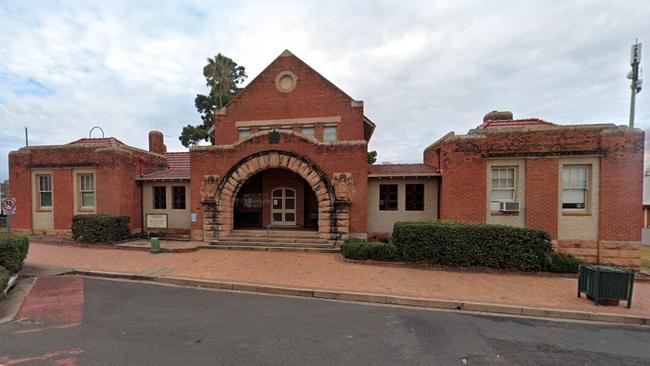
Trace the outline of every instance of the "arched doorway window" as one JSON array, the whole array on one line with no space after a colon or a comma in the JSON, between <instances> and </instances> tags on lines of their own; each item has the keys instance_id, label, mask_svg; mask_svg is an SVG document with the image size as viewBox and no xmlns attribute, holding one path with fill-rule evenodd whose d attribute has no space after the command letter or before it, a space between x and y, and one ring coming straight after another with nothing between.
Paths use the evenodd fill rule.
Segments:
<instances>
[{"instance_id":1,"label":"arched doorway window","mask_svg":"<svg viewBox=\"0 0 650 366\"><path fill-rule=\"evenodd\" d=\"M296 225L296 191L291 188L281 187L283 188L277 188L272 191L271 220L272 225L281 226L292 226Z\"/></svg>"}]
</instances>

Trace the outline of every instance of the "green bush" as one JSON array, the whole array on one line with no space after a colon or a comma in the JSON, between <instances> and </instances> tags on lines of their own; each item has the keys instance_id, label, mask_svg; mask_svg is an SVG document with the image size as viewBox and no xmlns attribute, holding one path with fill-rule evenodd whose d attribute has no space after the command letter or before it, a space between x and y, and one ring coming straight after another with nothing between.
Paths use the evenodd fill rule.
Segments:
<instances>
[{"instance_id":1,"label":"green bush","mask_svg":"<svg viewBox=\"0 0 650 366\"><path fill-rule=\"evenodd\" d=\"M551 239L548 233L538 230L495 225L479 224L461 224L453 222L445 221L441 222L399 222L394 225L393 242L404 261L426 264L458 266L475 266L526 271L541 271L547 268L548 255L552 252Z\"/></svg>"},{"instance_id":2,"label":"green bush","mask_svg":"<svg viewBox=\"0 0 650 366\"><path fill-rule=\"evenodd\" d=\"M27 236L14 234L5 233L5 234L0 235L0 266L12 273L18 273L22 268L23 263L27 255L29 246L29 239Z\"/></svg>"},{"instance_id":3,"label":"green bush","mask_svg":"<svg viewBox=\"0 0 650 366\"><path fill-rule=\"evenodd\" d=\"M584 261L566 254L556 252L552 252L548 255L547 262L547 266L546 270L550 272L563 273L578 273L580 265L584 264Z\"/></svg>"},{"instance_id":4,"label":"green bush","mask_svg":"<svg viewBox=\"0 0 650 366\"><path fill-rule=\"evenodd\" d=\"M1 266L0 267L0 296L2 296L2 293L6 287L11 276L11 273L5 268Z\"/></svg>"},{"instance_id":5,"label":"green bush","mask_svg":"<svg viewBox=\"0 0 650 366\"><path fill-rule=\"evenodd\" d=\"M341 252L345 258L359 260L393 261L400 259L398 253L397 248L393 245L380 242L369 242L358 240L346 240L341 246Z\"/></svg>"},{"instance_id":6,"label":"green bush","mask_svg":"<svg viewBox=\"0 0 650 366\"><path fill-rule=\"evenodd\" d=\"M96 215L75 215L72 220L72 230L73 240L91 243L112 243L121 241L129 238L132 236L128 225L130 220L128 216Z\"/></svg>"}]
</instances>

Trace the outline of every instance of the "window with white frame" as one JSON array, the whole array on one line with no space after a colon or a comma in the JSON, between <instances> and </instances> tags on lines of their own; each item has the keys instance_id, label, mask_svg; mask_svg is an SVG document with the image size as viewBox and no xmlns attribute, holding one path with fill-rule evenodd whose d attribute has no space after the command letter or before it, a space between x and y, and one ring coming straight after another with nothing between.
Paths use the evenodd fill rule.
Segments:
<instances>
[{"instance_id":1,"label":"window with white frame","mask_svg":"<svg viewBox=\"0 0 650 366\"><path fill-rule=\"evenodd\" d=\"M89 173L87 174L79 174L79 190L80 202L81 208L86 209L93 209L95 206L95 193L94 178L94 174Z\"/></svg>"},{"instance_id":2,"label":"window with white frame","mask_svg":"<svg viewBox=\"0 0 650 366\"><path fill-rule=\"evenodd\" d=\"M325 142L336 141L337 139L337 127L335 126L325 126L323 129L323 141Z\"/></svg>"},{"instance_id":3,"label":"window with white frame","mask_svg":"<svg viewBox=\"0 0 650 366\"><path fill-rule=\"evenodd\" d=\"M301 134L304 136L312 138L315 138L315 128L312 126L303 126L301 130Z\"/></svg>"},{"instance_id":4,"label":"window with white frame","mask_svg":"<svg viewBox=\"0 0 650 366\"><path fill-rule=\"evenodd\" d=\"M250 136L251 134L251 130L249 129L239 129L238 132L238 138L239 140L243 140L245 138Z\"/></svg>"},{"instance_id":5,"label":"window with white frame","mask_svg":"<svg viewBox=\"0 0 650 366\"><path fill-rule=\"evenodd\" d=\"M587 208L588 198L589 165L564 165L562 172L562 209L579 209L583 210Z\"/></svg>"},{"instance_id":6,"label":"window with white frame","mask_svg":"<svg viewBox=\"0 0 650 366\"><path fill-rule=\"evenodd\" d=\"M51 175L47 174L48 175L38 175L37 178L38 182L39 198L39 208L46 209L52 209L52 179Z\"/></svg>"},{"instance_id":7,"label":"window with white frame","mask_svg":"<svg viewBox=\"0 0 650 366\"><path fill-rule=\"evenodd\" d=\"M508 202L515 201L516 195L516 167L493 167L491 170L491 187L490 202Z\"/></svg>"}]
</instances>

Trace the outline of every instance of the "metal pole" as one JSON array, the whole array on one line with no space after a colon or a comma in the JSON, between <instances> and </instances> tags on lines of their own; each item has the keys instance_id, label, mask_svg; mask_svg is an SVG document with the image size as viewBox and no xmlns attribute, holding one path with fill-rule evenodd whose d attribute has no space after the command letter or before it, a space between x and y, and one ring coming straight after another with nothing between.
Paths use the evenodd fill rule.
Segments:
<instances>
[{"instance_id":1,"label":"metal pole","mask_svg":"<svg viewBox=\"0 0 650 366\"><path fill-rule=\"evenodd\" d=\"M631 81L631 98L630 102L629 125L630 127L634 128L635 110L635 105L636 95L641 89L641 82L639 79L639 68L641 56L641 49L642 45L636 40L631 49L631 58L630 62L632 69L628 75L628 77Z\"/></svg>"},{"instance_id":2,"label":"metal pole","mask_svg":"<svg viewBox=\"0 0 650 366\"><path fill-rule=\"evenodd\" d=\"M29 147L28 138L28 131L26 126L25 129L25 146L28 147Z\"/></svg>"}]
</instances>

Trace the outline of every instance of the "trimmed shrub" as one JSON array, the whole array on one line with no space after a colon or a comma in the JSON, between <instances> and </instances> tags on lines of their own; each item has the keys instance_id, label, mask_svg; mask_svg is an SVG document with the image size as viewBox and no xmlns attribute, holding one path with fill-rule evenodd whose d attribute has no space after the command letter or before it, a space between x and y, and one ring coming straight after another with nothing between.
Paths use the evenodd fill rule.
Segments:
<instances>
[{"instance_id":1,"label":"trimmed shrub","mask_svg":"<svg viewBox=\"0 0 650 366\"><path fill-rule=\"evenodd\" d=\"M11 276L11 273L7 269L2 266L0 266L0 296L1 298L2 294L6 287Z\"/></svg>"},{"instance_id":2,"label":"trimmed shrub","mask_svg":"<svg viewBox=\"0 0 650 366\"><path fill-rule=\"evenodd\" d=\"M121 241L129 238L132 236L128 226L130 218L126 216L100 215L75 215L72 220L72 230L73 240L91 243L112 243Z\"/></svg>"},{"instance_id":3,"label":"trimmed shrub","mask_svg":"<svg viewBox=\"0 0 650 366\"><path fill-rule=\"evenodd\" d=\"M29 246L29 238L24 235L5 233L0 235L0 265L12 273L17 273L22 269L22 265L27 255Z\"/></svg>"},{"instance_id":4,"label":"trimmed shrub","mask_svg":"<svg viewBox=\"0 0 650 366\"><path fill-rule=\"evenodd\" d=\"M541 271L547 268L548 256L552 251L551 239L548 233L538 230L496 225L480 224L463 224L446 221L439 222L399 222L394 225L393 241L403 259L409 262L437 265L462 266L475 266L526 271Z\"/></svg>"},{"instance_id":5,"label":"trimmed shrub","mask_svg":"<svg viewBox=\"0 0 650 366\"><path fill-rule=\"evenodd\" d=\"M18 273L22 268L23 263L27 255L29 246L29 238L24 235L12 234L7 233L0 235L0 265L6 269L11 273Z\"/></svg>"},{"instance_id":6,"label":"trimmed shrub","mask_svg":"<svg viewBox=\"0 0 650 366\"><path fill-rule=\"evenodd\" d=\"M585 262L579 259L572 256L557 252L550 252L547 259L547 271L551 272L562 273L578 273L580 265L586 264Z\"/></svg>"},{"instance_id":7,"label":"trimmed shrub","mask_svg":"<svg viewBox=\"0 0 650 366\"><path fill-rule=\"evenodd\" d=\"M400 260L397 248L393 245L380 242L369 242L358 240L346 240L341 246L341 252L344 257L349 259L362 260L391 261Z\"/></svg>"},{"instance_id":8,"label":"trimmed shrub","mask_svg":"<svg viewBox=\"0 0 650 366\"><path fill-rule=\"evenodd\" d=\"M7 285L10 277L11 277L11 273L7 269L2 266L0 266L0 296L1 298L3 292Z\"/></svg>"}]
</instances>

